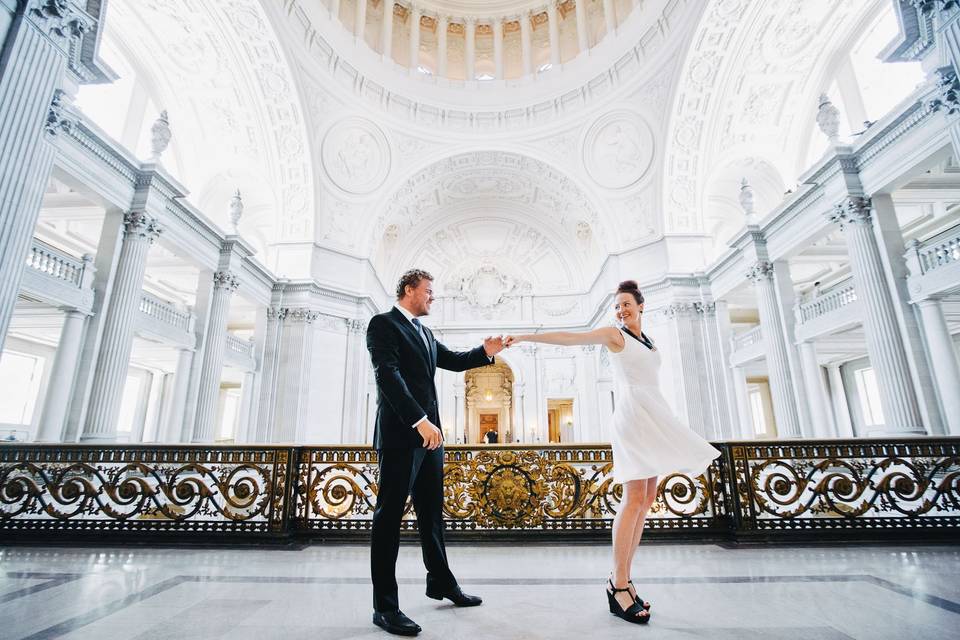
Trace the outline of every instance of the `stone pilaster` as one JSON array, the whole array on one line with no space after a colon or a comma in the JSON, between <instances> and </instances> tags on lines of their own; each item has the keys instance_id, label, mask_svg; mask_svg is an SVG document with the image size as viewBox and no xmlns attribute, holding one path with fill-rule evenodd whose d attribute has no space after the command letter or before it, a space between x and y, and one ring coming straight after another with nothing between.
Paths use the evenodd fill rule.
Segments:
<instances>
[{"instance_id":1,"label":"stone pilaster","mask_svg":"<svg viewBox=\"0 0 960 640\"><path fill-rule=\"evenodd\" d=\"M809 435L819 438L826 438L835 436L835 431L830 413L828 401L821 371L818 361L815 343L811 341L804 341L799 344L799 352L802 370L804 377L808 403L810 409L811 431Z\"/></svg>"},{"instance_id":2,"label":"stone pilaster","mask_svg":"<svg viewBox=\"0 0 960 640\"><path fill-rule=\"evenodd\" d=\"M64 82L70 46L79 46L79 39L89 26L89 18L63 0L32 0L21 3L4 47L4 58L0 64L0 174L0 274L0 350L6 335L21 282L24 260L30 245L52 163L54 150L45 137L56 135L68 125L62 113L63 92L59 88Z\"/></svg>"},{"instance_id":3,"label":"stone pilaster","mask_svg":"<svg viewBox=\"0 0 960 640\"><path fill-rule=\"evenodd\" d=\"M858 298L862 301L863 319L869 358L876 375L884 414L885 426L880 434L924 433L922 418L913 385L904 343L893 309L893 303L872 226L871 205L868 199L851 196L835 207L830 216L831 221L838 223L844 231Z\"/></svg>"},{"instance_id":4,"label":"stone pilaster","mask_svg":"<svg viewBox=\"0 0 960 640\"><path fill-rule=\"evenodd\" d=\"M284 308L274 307L268 307L266 315L266 325L264 331L264 347L261 367L260 396L254 437L256 442L264 443L273 441L274 429L275 400L281 355L281 341L283 333L283 323L288 310Z\"/></svg>"},{"instance_id":5,"label":"stone pilaster","mask_svg":"<svg viewBox=\"0 0 960 640\"><path fill-rule=\"evenodd\" d=\"M801 433L799 416L793 394L793 382L790 370L789 359L773 278L773 265L768 261L760 260L746 274L747 278L753 282L757 297L761 331L766 349L766 359L778 435L785 438L792 437L799 437Z\"/></svg>"},{"instance_id":6,"label":"stone pilaster","mask_svg":"<svg viewBox=\"0 0 960 640\"><path fill-rule=\"evenodd\" d=\"M35 440L39 442L60 442L63 438L68 409L83 342L83 332L86 315L75 309L65 309L64 314L64 321L51 371L38 430Z\"/></svg>"},{"instance_id":7,"label":"stone pilaster","mask_svg":"<svg viewBox=\"0 0 960 640\"><path fill-rule=\"evenodd\" d=\"M366 388L367 352L365 346L366 322L355 319L346 319L346 345L344 367L344 387L342 411L341 444L363 444L363 417L361 412Z\"/></svg>"},{"instance_id":8,"label":"stone pilaster","mask_svg":"<svg viewBox=\"0 0 960 640\"><path fill-rule=\"evenodd\" d=\"M705 438L714 438L713 414L710 405L710 387L703 337L702 316L692 302L677 302L669 305L663 312L671 325L674 341L670 347L671 355L677 364L673 368L674 382L678 386L681 416L690 428Z\"/></svg>"},{"instance_id":9,"label":"stone pilaster","mask_svg":"<svg viewBox=\"0 0 960 640\"><path fill-rule=\"evenodd\" d=\"M107 310L100 349L91 389L90 402L81 441L112 441L116 439L118 414L126 379L134 331L134 326L142 296L142 285L149 248L161 232L156 220L143 212L135 211L124 215L124 231L110 303Z\"/></svg>"},{"instance_id":10,"label":"stone pilaster","mask_svg":"<svg viewBox=\"0 0 960 640\"><path fill-rule=\"evenodd\" d=\"M215 424L224 356L227 326L231 297L240 284L235 274L225 271L216 271L213 276L213 290L209 317L206 328L205 348L201 370L196 416L193 427L191 441L198 443L212 442L215 435Z\"/></svg>"},{"instance_id":11,"label":"stone pilaster","mask_svg":"<svg viewBox=\"0 0 960 640\"><path fill-rule=\"evenodd\" d=\"M694 303L694 308L701 316L704 354L710 392L709 409L711 413L713 426L711 438L724 439L734 437L735 419L731 412L731 400L733 393L728 377L728 355L724 347L729 341L721 337L716 303L712 301Z\"/></svg>"}]
</instances>

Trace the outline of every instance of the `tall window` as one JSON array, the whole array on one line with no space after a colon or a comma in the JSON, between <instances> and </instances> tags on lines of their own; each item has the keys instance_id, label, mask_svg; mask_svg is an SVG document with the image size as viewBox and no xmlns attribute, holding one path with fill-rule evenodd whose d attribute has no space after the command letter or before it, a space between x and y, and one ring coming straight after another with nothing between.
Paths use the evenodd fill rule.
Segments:
<instances>
[{"instance_id":1,"label":"tall window","mask_svg":"<svg viewBox=\"0 0 960 640\"><path fill-rule=\"evenodd\" d=\"M766 425L764 417L764 406L762 394L759 389L753 389L749 394L752 422L755 435L764 435L766 432Z\"/></svg>"},{"instance_id":2,"label":"tall window","mask_svg":"<svg viewBox=\"0 0 960 640\"><path fill-rule=\"evenodd\" d=\"M0 423L18 425L30 425L33 421L35 407L44 367L44 358L32 355L10 351L4 351L0 360L0 387L3 391L0 395Z\"/></svg>"},{"instance_id":3,"label":"tall window","mask_svg":"<svg viewBox=\"0 0 960 640\"><path fill-rule=\"evenodd\" d=\"M880 398L880 394L873 368L865 368L855 371L855 377L858 395L863 414L864 421L866 426L877 426L885 424Z\"/></svg>"}]
</instances>

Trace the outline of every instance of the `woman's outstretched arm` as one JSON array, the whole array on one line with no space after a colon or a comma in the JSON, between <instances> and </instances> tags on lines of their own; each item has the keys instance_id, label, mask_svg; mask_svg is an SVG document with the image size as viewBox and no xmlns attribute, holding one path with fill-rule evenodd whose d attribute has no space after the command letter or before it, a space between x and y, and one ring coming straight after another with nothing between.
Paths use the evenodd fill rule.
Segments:
<instances>
[{"instance_id":1,"label":"woman's outstretched arm","mask_svg":"<svg viewBox=\"0 0 960 640\"><path fill-rule=\"evenodd\" d=\"M619 351L623 346L623 337L619 330L613 327L602 327L591 331L583 332L565 332L561 331L532 334L522 334L507 336L505 341L508 346L522 342L533 342L565 346L597 344L606 346L615 351Z\"/></svg>"}]
</instances>

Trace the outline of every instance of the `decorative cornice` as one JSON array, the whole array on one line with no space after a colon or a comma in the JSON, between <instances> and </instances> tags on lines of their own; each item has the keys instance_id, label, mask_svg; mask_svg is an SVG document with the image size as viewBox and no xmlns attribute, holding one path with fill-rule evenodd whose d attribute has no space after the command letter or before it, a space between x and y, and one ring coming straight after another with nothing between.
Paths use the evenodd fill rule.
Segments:
<instances>
[{"instance_id":1,"label":"decorative cornice","mask_svg":"<svg viewBox=\"0 0 960 640\"><path fill-rule=\"evenodd\" d=\"M745 275L746 278L755 284L765 280L769 280L773 278L774 270L772 262L765 260L760 260L748 269Z\"/></svg>"},{"instance_id":2,"label":"decorative cornice","mask_svg":"<svg viewBox=\"0 0 960 640\"><path fill-rule=\"evenodd\" d=\"M240 282L238 277L230 271L218 271L213 274L214 289L225 289L231 293L238 289Z\"/></svg>"},{"instance_id":3,"label":"decorative cornice","mask_svg":"<svg viewBox=\"0 0 960 640\"><path fill-rule=\"evenodd\" d=\"M148 240L151 243L155 241L163 231L157 219L142 211L131 211L124 214L124 218L125 236L134 236Z\"/></svg>"},{"instance_id":4,"label":"decorative cornice","mask_svg":"<svg viewBox=\"0 0 960 640\"><path fill-rule=\"evenodd\" d=\"M842 229L851 224L870 224L871 218L871 202L869 198L858 196L849 196L840 203L835 206L828 214L828 219L832 222L839 224Z\"/></svg>"},{"instance_id":5,"label":"decorative cornice","mask_svg":"<svg viewBox=\"0 0 960 640\"><path fill-rule=\"evenodd\" d=\"M48 32L61 38L80 38L90 27L89 18L83 13L79 11L67 0L33 0L30 4L26 13L34 23Z\"/></svg>"}]
</instances>

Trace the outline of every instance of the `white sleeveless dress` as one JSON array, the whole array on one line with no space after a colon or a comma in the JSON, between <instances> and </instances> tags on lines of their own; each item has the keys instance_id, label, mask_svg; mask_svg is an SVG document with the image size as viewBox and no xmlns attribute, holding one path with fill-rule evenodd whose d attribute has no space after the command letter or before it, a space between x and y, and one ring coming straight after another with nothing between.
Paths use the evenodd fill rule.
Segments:
<instances>
[{"instance_id":1,"label":"white sleeveless dress","mask_svg":"<svg viewBox=\"0 0 960 640\"><path fill-rule=\"evenodd\" d=\"M658 378L661 361L660 351L650 349L623 331L625 348L618 353L610 352L615 390L611 441L614 465L613 470L614 480L619 483L674 473L683 473L694 477L704 472L714 458L720 455L719 451L676 418L660 391Z\"/></svg>"}]
</instances>

